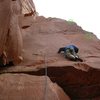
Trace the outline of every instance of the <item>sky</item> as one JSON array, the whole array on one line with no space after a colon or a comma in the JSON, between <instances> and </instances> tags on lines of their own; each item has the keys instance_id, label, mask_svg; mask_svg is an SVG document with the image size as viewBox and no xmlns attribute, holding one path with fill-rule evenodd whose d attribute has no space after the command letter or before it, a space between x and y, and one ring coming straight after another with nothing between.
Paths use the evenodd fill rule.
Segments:
<instances>
[{"instance_id":1,"label":"sky","mask_svg":"<svg viewBox=\"0 0 100 100\"><path fill-rule=\"evenodd\" d=\"M33 0L34 4L35 2L36 9L40 16L43 15L41 16L50 17L54 17L63 19L68 20L73 20L75 22L85 30L91 32L93 32L100 40L100 0Z\"/></svg>"}]
</instances>

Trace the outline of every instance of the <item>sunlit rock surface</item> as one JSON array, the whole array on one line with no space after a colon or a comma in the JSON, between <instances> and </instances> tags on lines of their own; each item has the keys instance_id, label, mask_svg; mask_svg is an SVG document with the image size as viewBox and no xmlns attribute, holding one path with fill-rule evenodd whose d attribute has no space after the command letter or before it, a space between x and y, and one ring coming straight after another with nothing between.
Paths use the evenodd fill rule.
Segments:
<instances>
[{"instance_id":1,"label":"sunlit rock surface","mask_svg":"<svg viewBox=\"0 0 100 100\"><path fill-rule=\"evenodd\" d=\"M71 99L82 100L99 98L100 94L100 70L99 72L100 66L99 68L100 62L100 40L98 40L94 34L89 32L85 31L74 22L72 22L56 18L46 18L42 16L38 16L34 22L32 17L24 17L23 16L21 25L24 44L23 52L22 52L24 59L22 63L20 65L14 66L7 68L1 68L0 73L6 73L8 72L13 74L14 73L20 73L29 74L31 78L32 76L30 75L39 75L41 76L46 74L46 68L48 77L53 81L51 82L55 82L65 91L66 95L68 94ZM73 44L79 47L79 55L83 60L83 62L75 62L65 59L63 54L57 54L58 49L69 44ZM55 100L59 100L60 99L53 99ZM65 100L66 99L62 99L60 100ZM21 76L17 77L20 78L20 77Z\"/></svg>"},{"instance_id":2,"label":"sunlit rock surface","mask_svg":"<svg viewBox=\"0 0 100 100\"><path fill-rule=\"evenodd\" d=\"M69 98L63 91L56 83L52 83L48 77L44 76L35 76L23 74L4 74L0 75L0 100L70 100Z\"/></svg>"}]
</instances>

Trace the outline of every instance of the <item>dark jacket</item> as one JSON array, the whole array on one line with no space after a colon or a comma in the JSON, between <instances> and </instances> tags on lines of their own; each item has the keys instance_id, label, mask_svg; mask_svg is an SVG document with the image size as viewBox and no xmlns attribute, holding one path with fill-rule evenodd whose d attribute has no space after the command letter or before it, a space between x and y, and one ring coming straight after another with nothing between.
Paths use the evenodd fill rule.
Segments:
<instances>
[{"instance_id":1,"label":"dark jacket","mask_svg":"<svg viewBox=\"0 0 100 100\"><path fill-rule=\"evenodd\" d=\"M75 53L78 53L79 50L78 47L77 47L74 45L69 45L64 47L64 51L68 50L66 49L71 49L75 51Z\"/></svg>"}]
</instances>

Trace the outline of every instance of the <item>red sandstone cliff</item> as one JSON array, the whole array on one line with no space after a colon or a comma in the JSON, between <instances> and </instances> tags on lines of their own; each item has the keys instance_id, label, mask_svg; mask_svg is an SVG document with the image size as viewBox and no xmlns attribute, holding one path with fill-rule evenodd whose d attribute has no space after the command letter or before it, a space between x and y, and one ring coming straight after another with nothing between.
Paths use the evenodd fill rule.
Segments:
<instances>
[{"instance_id":1,"label":"red sandstone cliff","mask_svg":"<svg viewBox=\"0 0 100 100\"><path fill-rule=\"evenodd\" d=\"M29 100L42 100L43 91L42 87L44 87L44 84L42 84L44 77L41 77L46 74L46 69L47 67L47 72L49 83L48 81L49 94L47 94L47 100L51 99L54 100L69 100L69 96L72 100L85 100L90 99L99 100L100 92L99 93L100 87L100 70L99 72L100 66L99 68L100 62L100 42L93 33L87 32L85 31L75 23L73 22L68 22L68 21L56 18L46 18L42 16L38 16L35 21L34 21L32 17L24 17L26 16L22 17L22 24L21 22L22 31L24 46L22 54L23 54L24 59L22 63L16 66L14 66L6 68L2 68L1 67L0 72L5 75L0 75L0 79L1 97L3 96L2 100L7 100L8 96L9 100L17 100L17 98L15 98L9 93L13 91L13 95L18 96L19 96L20 100L24 100L20 98L23 98L27 100L26 96L30 96ZM69 45L70 44L74 44L78 46L80 50L79 51L79 55L83 60L83 62L76 62L70 61L64 58L63 54L57 54L58 49L63 46ZM23 90L17 90L19 86ZM57 82L55 83L59 85L53 85L55 84L51 82ZM19 91L20 95L16 92ZM30 88L30 85L32 85L32 88ZM19 79L21 83L17 83L19 82ZM8 74L4 74L5 73L10 73ZM29 91L30 92L25 92L25 91ZM15 82L13 81L11 80L15 80ZM51 81L49 79L50 77ZM33 82L36 81L36 83ZM36 75L38 76L33 76ZM60 86L61 88L58 87ZM7 94L6 96L4 95Z\"/></svg>"},{"instance_id":2,"label":"red sandstone cliff","mask_svg":"<svg viewBox=\"0 0 100 100\"><path fill-rule=\"evenodd\" d=\"M87 98L94 98L100 96L99 90L100 88L100 80L99 82L100 76L99 68L100 60L100 48L99 43L100 45L100 40L98 40L94 34L85 31L75 23L71 22L68 22L64 20L55 18L47 18L47 19L41 16L36 18L38 19L34 22L30 19L25 20L23 24L22 23L22 27L29 26L28 28L23 28L22 30L23 34L24 46L23 52L24 60L20 65L1 70L0 72L3 73L8 73L6 72L13 73L23 73L31 75L37 75L42 76L40 75L45 75L45 67L47 67L47 73L49 78L54 82L55 82L61 86L64 90L70 97L70 98L84 100ZM83 62L76 62L70 61L64 58L62 53L61 55L57 54L58 49L62 46L68 45L69 44L74 44L78 46L80 50L79 52L79 56L83 59Z\"/></svg>"}]
</instances>

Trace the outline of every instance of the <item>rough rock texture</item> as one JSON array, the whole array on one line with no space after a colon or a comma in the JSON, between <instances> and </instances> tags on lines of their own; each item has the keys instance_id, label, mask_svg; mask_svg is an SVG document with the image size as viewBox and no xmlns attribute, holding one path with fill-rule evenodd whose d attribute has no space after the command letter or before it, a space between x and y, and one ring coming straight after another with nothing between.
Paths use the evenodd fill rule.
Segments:
<instances>
[{"instance_id":1,"label":"rough rock texture","mask_svg":"<svg viewBox=\"0 0 100 100\"><path fill-rule=\"evenodd\" d=\"M1 73L8 73L6 72L15 73L24 73L32 75L44 75L46 72L46 67L47 69L47 73L51 80L55 82L61 86L64 90L71 98L71 99L82 100L86 100L96 98L98 99L100 96L100 70L99 72L100 66L99 68L100 62L100 40L97 39L95 35L89 32L84 31L81 27L77 26L77 24L73 22L69 22L61 19L53 18L45 18L42 16L37 17L35 23L31 17L26 19L23 18L22 29L23 34L24 46L23 52L24 60L21 64L15 67L3 68L0 72ZM79 52L79 56L83 59L83 62L76 62L70 61L64 58L63 54L57 54L58 49L69 44L74 44L78 46L80 50Z\"/></svg>"},{"instance_id":2,"label":"rough rock texture","mask_svg":"<svg viewBox=\"0 0 100 100\"><path fill-rule=\"evenodd\" d=\"M0 3L0 57L3 56L5 57L1 57L5 60L1 62L4 64L4 65L9 63L10 61L14 61L13 62L15 65L21 62L22 59L21 54L23 46L23 44L21 30L19 23L19 19L21 22L21 16L25 16L25 17L31 14L31 17L32 15L33 19L35 19L36 13L35 7L33 1L31 0L1 0Z\"/></svg>"},{"instance_id":3,"label":"rough rock texture","mask_svg":"<svg viewBox=\"0 0 100 100\"><path fill-rule=\"evenodd\" d=\"M7 64L11 61L15 64L19 63L22 59L21 55L22 56L23 54L24 60L20 65L15 67L15 66L11 68L7 66L7 70L6 67L0 69L0 73L2 73L0 76L0 100L70 100L70 99L59 86L55 83L51 82L49 78L45 76L34 76L35 74L35 72L33 76L31 75L25 75L27 74L31 74L31 72L33 73L37 68L34 66L40 65L39 67L41 68L41 64L43 65L44 62L43 59L47 59L43 55L38 58L35 59L35 55L37 58L38 54L33 54L33 48L30 48L30 43L34 45L34 47L36 46L32 43L33 41L32 37L30 40L31 35L30 33L28 38L27 34L29 28L29 33L34 30L35 32L39 31L39 30L35 31L33 28L31 31L30 26L31 26L35 28L33 24L37 24L37 20L35 23L34 21L37 16L37 12L36 11L35 6L32 0L1 0L0 3L0 48L0 67ZM15 72L18 74L2 74L5 72ZM24 73L25 70L28 73L24 74L19 74L19 72ZM41 18L37 18L38 21L39 22L41 22ZM24 49L23 46L23 39L25 43L24 44ZM33 66L29 68L28 69L29 66ZM29 45L29 48L26 46ZM45 52L43 49L42 52ZM31 36L34 37L35 39L35 36ZM42 19L45 20L45 18ZM45 28L41 29L44 30L44 29ZM50 31L52 29L51 27ZM37 49L36 47L35 51ZM38 48L38 43L37 46ZM42 75L45 73L41 74ZM22 49L23 47L23 51Z\"/></svg>"},{"instance_id":4,"label":"rough rock texture","mask_svg":"<svg viewBox=\"0 0 100 100\"><path fill-rule=\"evenodd\" d=\"M49 79L48 77L42 76L34 76L22 74L4 74L0 75L0 100L70 100L69 98L57 84L53 84Z\"/></svg>"}]
</instances>

